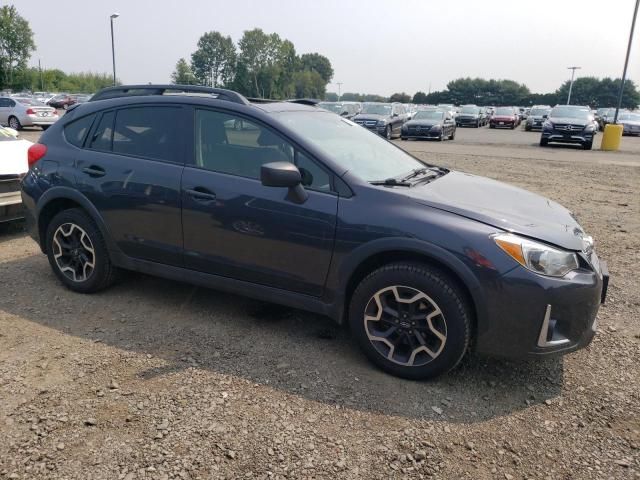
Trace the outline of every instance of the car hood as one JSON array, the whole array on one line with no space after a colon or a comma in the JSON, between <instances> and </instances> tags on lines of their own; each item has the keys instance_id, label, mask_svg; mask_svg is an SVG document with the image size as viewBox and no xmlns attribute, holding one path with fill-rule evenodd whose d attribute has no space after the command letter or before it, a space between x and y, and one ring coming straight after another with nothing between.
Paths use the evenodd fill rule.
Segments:
<instances>
[{"instance_id":1,"label":"car hood","mask_svg":"<svg viewBox=\"0 0 640 480\"><path fill-rule=\"evenodd\" d=\"M461 117L478 117L479 115L479 113L458 113L458 116Z\"/></svg>"},{"instance_id":2,"label":"car hood","mask_svg":"<svg viewBox=\"0 0 640 480\"><path fill-rule=\"evenodd\" d=\"M451 172L429 183L406 189L406 194L421 204L447 211L502 229L534 238L571 250L583 250L584 244L582 239L586 235L571 212L561 205L547 198L517 187L483 177L456 171Z\"/></svg>"},{"instance_id":3,"label":"car hood","mask_svg":"<svg viewBox=\"0 0 640 480\"><path fill-rule=\"evenodd\" d=\"M358 114L352 119L357 120L373 120L377 121L382 120L386 120L388 121L390 117L389 116L374 114Z\"/></svg>"},{"instance_id":4,"label":"car hood","mask_svg":"<svg viewBox=\"0 0 640 480\"><path fill-rule=\"evenodd\" d=\"M593 120L568 117L549 117L549 121L553 123L580 125L586 126L592 123Z\"/></svg>"},{"instance_id":5,"label":"car hood","mask_svg":"<svg viewBox=\"0 0 640 480\"><path fill-rule=\"evenodd\" d=\"M419 119L415 120L411 120L405 123L406 126L416 126L431 127L435 125L442 125L442 121L427 119Z\"/></svg>"},{"instance_id":6,"label":"car hood","mask_svg":"<svg viewBox=\"0 0 640 480\"><path fill-rule=\"evenodd\" d=\"M494 120L503 121L509 121L514 120L515 116L516 115L495 115L492 117Z\"/></svg>"},{"instance_id":7,"label":"car hood","mask_svg":"<svg viewBox=\"0 0 640 480\"><path fill-rule=\"evenodd\" d=\"M28 172L27 152L32 143L26 140L18 140L14 141L0 141L0 175L16 175Z\"/></svg>"}]
</instances>

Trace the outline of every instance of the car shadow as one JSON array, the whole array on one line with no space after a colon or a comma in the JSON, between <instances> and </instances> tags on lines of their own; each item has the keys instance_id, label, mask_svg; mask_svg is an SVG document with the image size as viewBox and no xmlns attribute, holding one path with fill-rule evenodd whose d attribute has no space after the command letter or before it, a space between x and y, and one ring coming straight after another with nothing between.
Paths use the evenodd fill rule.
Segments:
<instances>
[{"instance_id":1,"label":"car shadow","mask_svg":"<svg viewBox=\"0 0 640 480\"><path fill-rule=\"evenodd\" d=\"M44 255L32 255L2 264L4 293L0 298L0 309L25 319L79 338L103 343L116 348L155 356L166 360L166 365L139 373L140 379L149 379L193 367L239 377L315 401L347 408L412 418L472 423L510 414L559 395L563 384L563 364L561 359L513 362L467 355L460 365L450 373L430 381L408 381L385 374L371 365L359 351L346 329L339 327L327 318L292 309L186 284L129 272L121 281L106 291L91 295L76 294L66 289L56 280ZM25 298L25 289L34 294Z\"/></svg>"}]
</instances>

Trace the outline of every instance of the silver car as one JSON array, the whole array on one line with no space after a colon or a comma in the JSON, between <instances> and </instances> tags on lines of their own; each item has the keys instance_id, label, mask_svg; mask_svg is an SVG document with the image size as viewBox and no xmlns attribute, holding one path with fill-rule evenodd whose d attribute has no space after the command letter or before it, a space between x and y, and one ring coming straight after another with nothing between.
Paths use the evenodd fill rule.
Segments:
<instances>
[{"instance_id":1,"label":"silver car","mask_svg":"<svg viewBox=\"0 0 640 480\"><path fill-rule=\"evenodd\" d=\"M34 126L40 126L45 130L59 119L56 109L30 98L8 97L0 97L0 125L7 125L15 130L19 130L23 127Z\"/></svg>"}]
</instances>

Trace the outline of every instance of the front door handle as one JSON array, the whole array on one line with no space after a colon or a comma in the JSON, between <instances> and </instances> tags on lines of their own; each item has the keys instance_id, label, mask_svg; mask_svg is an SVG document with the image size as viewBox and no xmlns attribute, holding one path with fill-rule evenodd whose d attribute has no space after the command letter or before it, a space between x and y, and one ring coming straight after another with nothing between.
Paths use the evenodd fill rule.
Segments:
<instances>
[{"instance_id":1,"label":"front door handle","mask_svg":"<svg viewBox=\"0 0 640 480\"><path fill-rule=\"evenodd\" d=\"M193 189L187 189L184 191L194 199L194 200L202 202L210 202L216 200L216 195L212 192L206 188L202 187L196 187Z\"/></svg>"},{"instance_id":2,"label":"front door handle","mask_svg":"<svg viewBox=\"0 0 640 480\"><path fill-rule=\"evenodd\" d=\"M83 172L93 177L100 177L105 175L106 174L105 170L101 167L96 165L91 165L91 166L83 168Z\"/></svg>"}]
</instances>

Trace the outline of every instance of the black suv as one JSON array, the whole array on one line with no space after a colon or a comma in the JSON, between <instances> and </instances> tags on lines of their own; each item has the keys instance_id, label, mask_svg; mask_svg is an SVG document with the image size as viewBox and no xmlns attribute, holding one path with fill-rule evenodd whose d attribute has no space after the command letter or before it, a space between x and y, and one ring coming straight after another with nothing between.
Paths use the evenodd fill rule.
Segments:
<instances>
[{"instance_id":1,"label":"black suv","mask_svg":"<svg viewBox=\"0 0 640 480\"><path fill-rule=\"evenodd\" d=\"M385 371L408 378L428 378L454 368L472 344L475 350L496 355L538 357L570 352L588 344L594 336L597 312L608 282L607 268L596 256L592 242L569 211L553 201L510 185L424 163L386 140L341 117L312 106L295 102L253 103L233 91L201 87L151 86L114 87L101 91L89 102L72 108L28 150L30 168L21 185L29 229L61 283L74 291L86 293L102 290L114 281L119 269L134 270L237 293L322 314L348 324L364 353Z\"/></svg>"},{"instance_id":2,"label":"black suv","mask_svg":"<svg viewBox=\"0 0 640 480\"><path fill-rule=\"evenodd\" d=\"M551 142L575 144L579 144L586 150L592 150L593 140L597 132L597 124L588 106L558 105L552 109L542 126L542 134L540 140L540 146L546 146Z\"/></svg>"},{"instance_id":3,"label":"black suv","mask_svg":"<svg viewBox=\"0 0 640 480\"><path fill-rule=\"evenodd\" d=\"M407 120L407 114L403 105L399 103L380 103L373 102L363 104L362 111L357 115L353 119L356 123L389 139L401 136L401 130L403 125Z\"/></svg>"}]
</instances>

